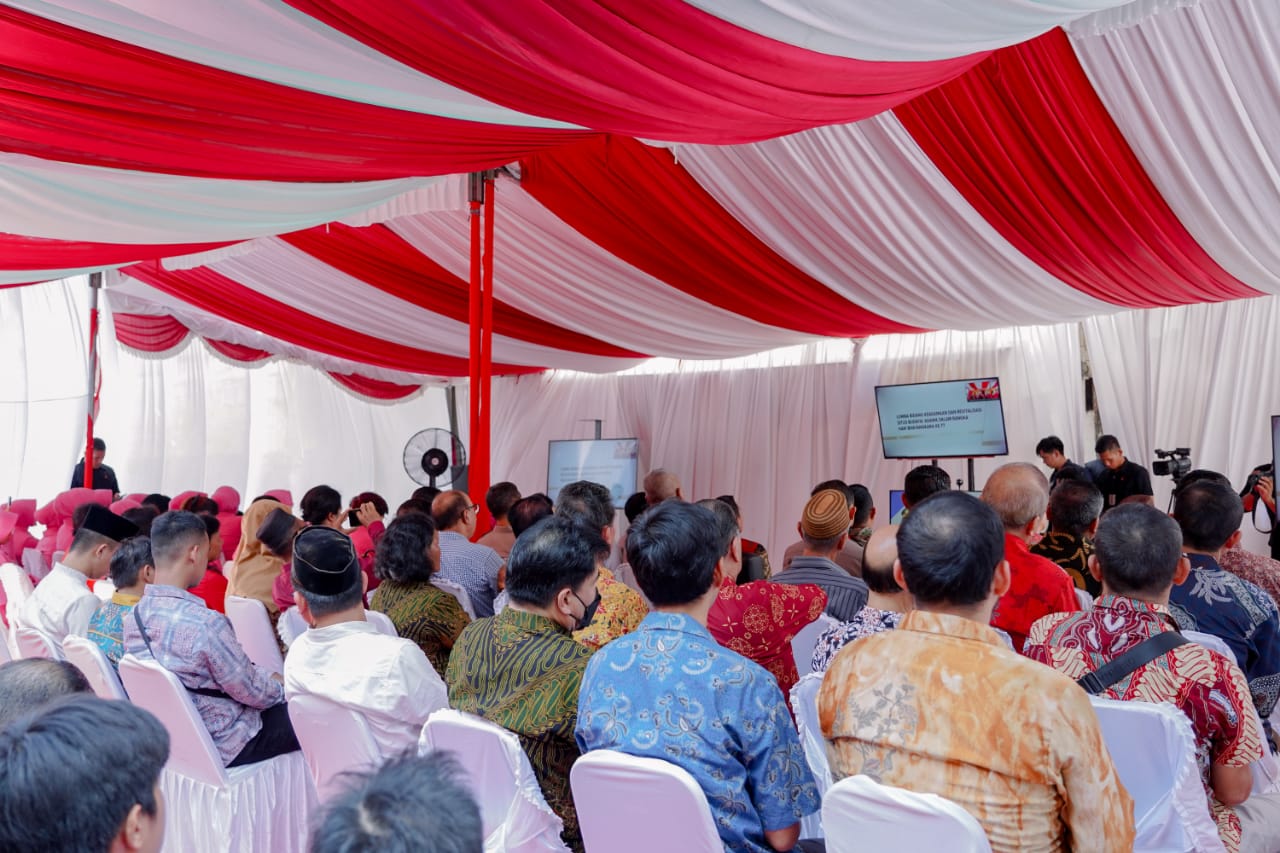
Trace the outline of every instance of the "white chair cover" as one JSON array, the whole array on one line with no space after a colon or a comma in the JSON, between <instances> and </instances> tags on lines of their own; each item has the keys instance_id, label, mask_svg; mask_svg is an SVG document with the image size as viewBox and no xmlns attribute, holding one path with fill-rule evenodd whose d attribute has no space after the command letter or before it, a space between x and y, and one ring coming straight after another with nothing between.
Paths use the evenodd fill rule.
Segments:
<instances>
[{"instance_id":1,"label":"white chair cover","mask_svg":"<svg viewBox=\"0 0 1280 853\"><path fill-rule=\"evenodd\" d=\"M22 567L30 579L40 580L50 572L51 566L46 563L44 556L37 548L25 548L22 555Z\"/></svg>"},{"instance_id":2,"label":"white chair cover","mask_svg":"<svg viewBox=\"0 0 1280 853\"><path fill-rule=\"evenodd\" d=\"M564 824L547 804L526 755L515 734L479 717L450 709L441 709L431 714L423 728L419 743L420 753L441 749L455 753L466 772L481 809L487 853L562 853L567 850L560 837Z\"/></svg>"},{"instance_id":3,"label":"white chair cover","mask_svg":"<svg viewBox=\"0 0 1280 853\"><path fill-rule=\"evenodd\" d=\"M1134 851L1220 851L1224 849L1211 815L1195 757L1195 742L1190 722L1182 711L1172 704L1090 697L1099 720L1103 736L1122 783L1133 798L1136 834Z\"/></svg>"},{"instance_id":4,"label":"white chair cover","mask_svg":"<svg viewBox=\"0 0 1280 853\"><path fill-rule=\"evenodd\" d=\"M704 792L690 774L679 766L658 759L634 756L614 750L596 750L584 755L576 761L571 770L571 785L586 849L592 853L650 853L654 851L679 851L683 853L721 853L725 848L718 835Z\"/></svg>"},{"instance_id":5,"label":"white chair cover","mask_svg":"<svg viewBox=\"0 0 1280 853\"><path fill-rule=\"evenodd\" d=\"M18 654L19 658L46 658L56 660L65 660L64 656L58 643L51 636L40 630L32 627L18 626L15 631Z\"/></svg>"},{"instance_id":6,"label":"white chair cover","mask_svg":"<svg viewBox=\"0 0 1280 853\"><path fill-rule=\"evenodd\" d=\"M237 637L247 655L254 663L270 672L280 674L283 670L283 659L278 646L265 605L256 599L228 595L225 599L225 611Z\"/></svg>"},{"instance_id":7,"label":"white chair cover","mask_svg":"<svg viewBox=\"0 0 1280 853\"><path fill-rule=\"evenodd\" d=\"M110 700L128 700L119 678L102 649L93 641L85 637L71 635L63 641L62 648L67 660L78 668L85 676L98 697Z\"/></svg>"},{"instance_id":8,"label":"white chair cover","mask_svg":"<svg viewBox=\"0 0 1280 853\"><path fill-rule=\"evenodd\" d=\"M351 709L317 696L302 694L293 697L288 704L289 714L321 803L342 790L342 781L337 777L344 772L365 770L379 766L383 758L364 718Z\"/></svg>"},{"instance_id":9,"label":"white chair cover","mask_svg":"<svg viewBox=\"0 0 1280 853\"><path fill-rule=\"evenodd\" d=\"M108 578L103 578L95 582L93 590L95 596L104 602L109 602L112 598L116 588L113 582Z\"/></svg>"},{"instance_id":10,"label":"white chair cover","mask_svg":"<svg viewBox=\"0 0 1280 853\"><path fill-rule=\"evenodd\" d=\"M0 665L7 663L14 659L10 647L9 639L10 633L6 630L5 641L0 643Z\"/></svg>"},{"instance_id":11,"label":"white chair cover","mask_svg":"<svg viewBox=\"0 0 1280 853\"><path fill-rule=\"evenodd\" d=\"M918 793L877 783L868 776L856 775L837 781L824 797L822 811L828 853L862 853L873 850L942 851L949 853L990 853L991 847L983 829L977 820L960 806L938 795Z\"/></svg>"},{"instance_id":12,"label":"white chair cover","mask_svg":"<svg viewBox=\"0 0 1280 853\"><path fill-rule=\"evenodd\" d=\"M803 676L812 672L812 660L817 641L822 632L840 622L824 612L813 622L807 625L792 638L792 648L799 676Z\"/></svg>"},{"instance_id":13,"label":"white chair cover","mask_svg":"<svg viewBox=\"0 0 1280 853\"><path fill-rule=\"evenodd\" d=\"M0 566L0 585L3 589L6 598L5 611L5 619L8 624L13 625L23 605L33 592L34 587L27 572L22 568L12 563L6 563Z\"/></svg>"},{"instance_id":14,"label":"white chair cover","mask_svg":"<svg viewBox=\"0 0 1280 853\"><path fill-rule=\"evenodd\" d=\"M790 698L804 754L815 781L820 799L824 797L832 782L826 750L826 742L821 731L818 717L817 698L825 673L813 672L801 677L791 691ZM801 838L823 838L824 832L820 811L802 819Z\"/></svg>"},{"instance_id":15,"label":"white chair cover","mask_svg":"<svg viewBox=\"0 0 1280 853\"><path fill-rule=\"evenodd\" d=\"M473 622L477 618L467 591L461 585L449 580L442 578L437 574L432 577L431 584L455 597L464 611Z\"/></svg>"},{"instance_id":16,"label":"white chair cover","mask_svg":"<svg viewBox=\"0 0 1280 853\"><path fill-rule=\"evenodd\" d=\"M160 782L166 803L166 833L164 850L200 853L253 853L267 850L300 853L305 849L316 794L300 751L243 767L224 769L209 734L184 687L177 678L154 661L125 654L120 663L120 676L133 702L158 717L170 734L170 757Z\"/></svg>"},{"instance_id":17,"label":"white chair cover","mask_svg":"<svg viewBox=\"0 0 1280 853\"><path fill-rule=\"evenodd\" d=\"M296 607L292 607L282 612L277 624L277 632L286 647L291 646L297 637L309 628L299 613ZM365 609L365 619L381 633L390 636L398 636L394 624L388 616L382 613Z\"/></svg>"},{"instance_id":18,"label":"white chair cover","mask_svg":"<svg viewBox=\"0 0 1280 853\"><path fill-rule=\"evenodd\" d=\"M1094 598L1090 593L1083 589L1075 588L1075 594L1081 610L1086 611L1091 610L1094 605Z\"/></svg>"}]
</instances>

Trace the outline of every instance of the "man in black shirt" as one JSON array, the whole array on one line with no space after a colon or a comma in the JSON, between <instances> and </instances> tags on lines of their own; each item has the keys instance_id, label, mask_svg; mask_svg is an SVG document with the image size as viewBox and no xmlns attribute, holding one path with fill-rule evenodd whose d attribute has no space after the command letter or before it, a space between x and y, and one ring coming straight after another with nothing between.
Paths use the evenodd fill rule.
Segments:
<instances>
[{"instance_id":1,"label":"man in black shirt","mask_svg":"<svg viewBox=\"0 0 1280 853\"><path fill-rule=\"evenodd\" d=\"M1095 446L1095 450L1105 469L1095 483L1104 496L1103 514L1129 498L1135 498L1148 505L1154 505L1153 491L1148 470L1144 467L1126 459L1119 443L1115 436L1107 434L1100 437Z\"/></svg>"},{"instance_id":2,"label":"man in black shirt","mask_svg":"<svg viewBox=\"0 0 1280 853\"><path fill-rule=\"evenodd\" d=\"M92 458L92 489L109 489L116 498L121 494L119 485L113 469L102 463L105 457L106 447L104 440L95 437L93 443L94 450ZM84 487L84 458L75 466L71 483L71 488Z\"/></svg>"},{"instance_id":3,"label":"man in black shirt","mask_svg":"<svg viewBox=\"0 0 1280 853\"><path fill-rule=\"evenodd\" d=\"M1035 449L1044 464L1052 470L1049 480L1050 492L1061 480L1070 479L1081 480L1085 482L1092 482L1093 478L1084 467L1069 460L1065 455L1063 441L1055 435L1050 435L1040 440Z\"/></svg>"}]
</instances>

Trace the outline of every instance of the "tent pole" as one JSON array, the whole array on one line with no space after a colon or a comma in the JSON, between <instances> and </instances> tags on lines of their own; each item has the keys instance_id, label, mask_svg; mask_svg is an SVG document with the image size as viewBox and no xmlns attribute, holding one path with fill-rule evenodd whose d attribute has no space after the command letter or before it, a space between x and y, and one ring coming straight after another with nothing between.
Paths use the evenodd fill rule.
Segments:
<instances>
[{"instance_id":1,"label":"tent pole","mask_svg":"<svg viewBox=\"0 0 1280 853\"><path fill-rule=\"evenodd\" d=\"M88 372L86 434L83 479L83 487L91 489L93 486L93 462L94 424L96 415L98 360L99 293L102 286L102 272L92 272L89 279L90 293L89 331L88 338Z\"/></svg>"},{"instance_id":2,"label":"tent pole","mask_svg":"<svg viewBox=\"0 0 1280 853\"><path fill-rule=\"evenodd\" d=\"M469 458L468 489L474 503L483 506L483 489L487 489L487 484L482 485L479 481L483 466L481 457L487 455L482 443L481 410L482 308L482 272L481 215L484 192L483 173L474 172L469 175L469 212L471 247L469 314L470 347L469 354Z\"/></svg>"},{"instance_id":3,"label":"tent pole","mask_svg":"<svg viewBox=\"0 0 1280 853\"><path fill-rule=\"evenodd\" d=\"M480 368L480 430L481 440L478 444L480 454L477 460L480 464L474 493L488 492L491 476L491 387L493 352L493 280L495 213L494 171L487 171L484 177L484 225L482 279L481 361ZM487 530L491 523L487 507L483 500L477 500L484 523L481 527Z\"/></svg>"}]
</instances>

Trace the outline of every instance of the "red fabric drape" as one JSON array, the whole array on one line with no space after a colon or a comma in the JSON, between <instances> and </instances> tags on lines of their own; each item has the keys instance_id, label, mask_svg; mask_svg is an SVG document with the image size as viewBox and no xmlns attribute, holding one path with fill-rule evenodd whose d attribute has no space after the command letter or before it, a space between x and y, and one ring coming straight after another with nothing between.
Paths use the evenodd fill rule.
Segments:
<instances>
[{"instance_id":1,"label":"red fabric drape","mask_svg":"<svg viewBox=\"0 0 1280 853\"><path fill-rule=\"evenodd\" d=\"M235 361L244 362L254 362L264 360L271 357L270 352L226 341L205 338L206 342L217 352L225 357Z\"/></svg>"},{"instance_id":2,"label":"red fabric drape","mask_svg":"<svg viewBox=\"0 0 1280 853\"><path fill-rule=\"evenodd\" d=\"M683 168L676 164L670 152L623 137L607 137L522 160L522 187L568 224L622 260L699 299L766 324L818 335L854 336L919 330L885 319L851 303L785 261L722 208Z\"/></svg>"},{"instance_id":3,"label":"red fabric drape","mask_svg":"<svg viewBox=\"0 0 1280 853\"><path fill-rule=\"evenodd\" d=\"M283 236L284 241L331 266L396 298L463 323L468 323L469 283L449 272L383 225L356 228L335 223ZM495 333L551 348L607 357L632 358L645 357L540 319L499 301L494 302Z\"/></svg>"},{"instance_id":4,"label":"red fabric drape","mask_svg":"<svg viewBox=\"0 0 1280 853\"><path fill-rule=\"evenodd\" d=\"M342 374L332 372L328 374L336 381L348 389L368 398L386 401L403 399L418 391L421 386L417 385L403 385L352 374Z\"/></svg>"},{"instance_id":5,"label":"red fabric drape","mask_svg":"<svg viewBox=\"0 0 1280 853\"><path fill-rule=\"evenodd\" d=\"M124 273L207 312L310 350L355 362L406 372L440 376L466 375L467 359L418 349L353 331L265 296L225 276L206 268L177 271L163 270L156 261L125 268ZM541 369L514 365L495 366L495 371L501 373L531 373Z\"/></svg>"},{"instance_id":6,"label":"red fabric drape","mask_svg":"<svg viewBox=\"0 0 1280 853\"><path fill-rule=\"evenodd\" d=\"M521 112L551 117L599 130L648 138L722 144L759 140L824 124L849 122L878 113L959 74L980 60L986 53L928 62L875 62L836 57L780 42L728 23L682 0L471 0L447 4L432 0L286 0L291 6L426 74Z\"/></svg>"},{"instance_id":7,"label":"red fabric drape","mask_svg":"<svg viewBox=\"0 0 1280 853\"><path fill-rule=\"evenodd\" d=\"M896 109L895 113L932 160L980 213L1015 247L1058 278L1098 299L1129 307L1154 307L1257 296L1258 292L1226 273L1197 243L1166 204L1093 89L1064 32L1055 29L1033 41L1000 50L969 73Z\"/></svg>"},{"instance_id":8,"label":"red fabric drape","mask_svg":"<svg viewBox=\"0 0 1280 853\"><path fill-rule=\"evenodd\" d=\"M123 313L114 313L113 318L116 338L121 343L131 348L150 353L163 352L178 346L188 336L189 328L172 316L158 316Z\"/></svg>"},{"instance_id":9,"label":"red fabric drape","mask_svg":"<svg viewBox=\"0 0 1280 853\"><path fill-rule=\"evenodd\" d=\"M515 127L462 121L358 103L249 78L108 39L0 5L0 149L76 163L208 177L278 180L343 181L454 173L503 165L536 148L590 135L586 132Z\"/></svg>"},{"instance_id":10,"label":"red fabric drape","mask_svg":"<svg viewBox=\"0 0 1280 853\"><path fill-rule=\"evenodd\" d=\"M58 270L96 268L205 251L229 245L237 241L183 244L125 244L70 241L0 233L0 270Z\"/></svg>"}]
</instances>

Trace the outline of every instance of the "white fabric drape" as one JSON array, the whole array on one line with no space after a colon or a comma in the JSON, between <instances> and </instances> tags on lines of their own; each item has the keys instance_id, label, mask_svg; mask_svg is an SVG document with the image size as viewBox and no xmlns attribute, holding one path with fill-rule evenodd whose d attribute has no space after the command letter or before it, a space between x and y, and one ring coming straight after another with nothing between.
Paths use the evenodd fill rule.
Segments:
<instances>
[{"instance_id":1,"label":"white fabric drape","mask_svg":"<svg viewBox=\"0 0 1280 853\"><path fill-rule=\"evenodd\" d=\"M1067 321L1115 309L1055 278L1009 244L961 195L891 113L854 124L820 128L756 144L732 146L677 145L678 162L733 216L784 259L850 301L877 314L910 325L927 328L976 328L1044 322L1050 310L1054 319Z\"/></svg>"},{"instance_id":2,"label":"white fabric drape","mask_svg":"<svg viewBox=\"0 0 1280 853\"><path fill-rule=\"evenodd\" d=\"M1273 224L1280 218L1280 64L1280 5L1270 0L1217 0L1155 11L1136 21L1121 19L1105 30L1087 19L1071 30L1072 44L1097 93L1167 203L1200 246L1229 273L1261 291L1280 294L1280 247Z\"/></svg>"}]
</instances>

